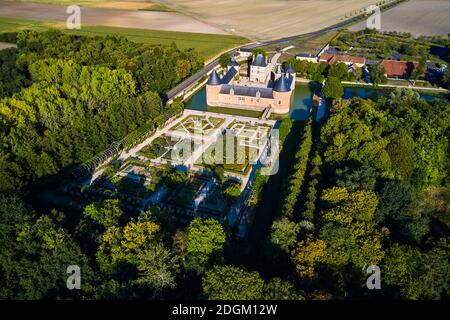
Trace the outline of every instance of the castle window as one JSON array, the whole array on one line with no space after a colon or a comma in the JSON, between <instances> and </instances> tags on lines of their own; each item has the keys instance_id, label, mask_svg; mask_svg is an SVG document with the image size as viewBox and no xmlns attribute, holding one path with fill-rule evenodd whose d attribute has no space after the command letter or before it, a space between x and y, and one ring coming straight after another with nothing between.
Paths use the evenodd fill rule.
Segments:
<instances>
[{"instance_id":1,"label":"castle window","mask_svg":"<svg viewBox=\"0 0 450 320\"><path fill-rule=\"evenodd\" d=\"M281 105L281 100L280 101L279 99L278 104Z\"/></svg>"}]
</instances>

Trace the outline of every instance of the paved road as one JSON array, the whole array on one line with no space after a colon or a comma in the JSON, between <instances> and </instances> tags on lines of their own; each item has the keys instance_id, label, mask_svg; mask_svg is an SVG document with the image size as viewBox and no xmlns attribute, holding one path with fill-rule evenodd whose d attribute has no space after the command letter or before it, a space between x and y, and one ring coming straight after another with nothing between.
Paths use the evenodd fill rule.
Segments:
<instances>
[{"instance_id":1,"label":"paved road","mask_svg":"<svg viewBox=\"0 0 450 320\"><path fill-rule=\"evenodd\" d=\"M364 18L361 16L356 16L347 20L323 29L317 31L294 36L287 37L279 39L247 45L242 46L228 51L228 53L233 54L236 50L241 49L252 49L265 46L281 44L286 44L290 42L290 41L301 40L311 37L321 35L325 33L330 32L337 31L347 27L359 21ZM208 64L195 74L190 77L171 90L166 93L167 101L172 99L195 83L204 76L210 73L213 69L217 67L219 63L219 59L217 58ZM388 10L394 7L389 7L385 9L382 8L382 11Z\"/></svg>"},{"instance_id":2,"label":"paved road","mask_svg":"<svg viewBox=\"0 0 450 320\"><path fill-rule=\"evenodd\" d=\"M313 32L300 35L283 38L280 39L257 43L249 45L244 45L238 48L229 51L228 53L232 54L236 52L237 49L252 49L265 46L288 43L295 40L302 40L313 36L317 36L325 33L339 30L346 27L355 22L361 19L361 17L355 17L335 25ZM167 100L171 100L179 94L190 87L204 76L208 74L215 68L219 65L219 59L217 58L206 65L199 71L184 81L174 88L167 92L166 96Z\"/></svg>"}]
</instances>

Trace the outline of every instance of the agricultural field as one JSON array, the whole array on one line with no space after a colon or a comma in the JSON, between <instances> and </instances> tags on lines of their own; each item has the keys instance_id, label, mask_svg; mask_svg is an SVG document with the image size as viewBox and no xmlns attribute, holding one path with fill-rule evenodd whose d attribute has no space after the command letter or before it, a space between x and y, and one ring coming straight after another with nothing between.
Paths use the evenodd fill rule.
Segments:
<instances>
[{"instance_id":1,"label":"agricultural field","mask_svg":"<svg viewBox=\"0 0 450 320\"><path fill-rule=\"evenodd\" d=\"M246 1L232 0L227 1L193 0L158 0L154 2L162 3L174 8L179 12L191 15L211 25L216 26L226 31L238 34L254 40L262 40L273 39L316 31L329 26L343 21L356 15L363 13L370 4L394 2L391 0L382 1L366 0L343 0L339 1L321 0L287 1L265 0L250 0Z\"/></svg>"},{"instance_id":2,"label":"agricultural field","mask_svg":"<svg viewBox=\"0 0 450 320\"><path fill-rule=\"evenodd\" d=\"M450 34L450 1L446 0L409 0L381 14L381 31L387 31L408 32L415 36L426 35L438 35L445 36ZM355 31L364 29L366 25L364 21L351 27L348 30Z\"/></svg>"},{"instance_id":3,"label":"agricultural field","mask_svg":"<svg viewBox=\"0 0 450 320\"><path fill-rule=\"evenodd\" d=\"M169 45L173 42L181 49L194 48L207 59L225 50L247 42L248 40L239 36L206 34L196 33L138 29L91 25L83 25L81 30L71 30L65 29L65 23L52 21L43 21L6 17L0 17L0 32L13 32L27 29L41 31L47 30L51 28L55 28L60 29L67 33L88 36L98 36L115 35L124 36L130 40L139 43L154 45L160 44Z\"/></svg>"},{"instance_id":4,"label":"agricultural field","mask_svg":"<svg viewBox=\"0 0 450 320\"><path fill-rule=\"evenodd\" d=\"M133 10L161 11L166 12L172 12L175 11L171 8L161 4L153 3L151 1L143 0L130 0L132 1L124 0L120 1L108 0L9 0L11 1L29 3L57 4L60 5L77 5L85 7L108 8L112 9Z\"/></svg>"},{"instance_id":5,"label":"agricultural field","mask_svg":"<svg viewBox=\"0 0 450 320\"><path fill-rule=\"evenodd\" d=\"M82 25L98 25L128 28L133 28L170 31L202 33L211 34L227 34L223 30L182 14L175 12L170 12L139 10L123 10L104 8L83 7L81 11L81 21ZM42 20L52 20L65 22L68 16L66 12L67 6L41 3L23 3L0 0L1 16L6 16L25 19Z\"/></svg>"}]
</instances>

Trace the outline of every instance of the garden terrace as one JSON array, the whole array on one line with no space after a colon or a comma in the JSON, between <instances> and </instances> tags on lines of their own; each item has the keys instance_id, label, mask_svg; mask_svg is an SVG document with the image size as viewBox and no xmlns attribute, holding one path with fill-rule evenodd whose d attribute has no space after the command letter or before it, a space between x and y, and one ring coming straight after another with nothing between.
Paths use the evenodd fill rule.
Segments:
<instances>
[{"instance_id":1,"label":"garden terrace","mask_svg":"<svg viewBox=\"0 0 450 320\"><path fill-rule=\"evenodd\" d=\"M209 116L189 115L178 123L178 124L169 129L174 134L192 135L195 134L205 135L209 136L219 128L224 123L225 119L219 117Z\"/></svg>"},{"instance_id":2,"label":"garden terrace","mask_svg":"<svg viewBox=\"0 0 450 320\"><path fill-rule=\"evenodd\" d=\"M174 135L163 135L158 137L150 144L141 149L138 153L138 155L147 159L156 161L157 162L167 162L182 163L190 156L191 152L200 146L200 141L187 137L187 138L172 136ZM185 153L184 150L189 151ZM176 159L173 157L176 156Z\"/></svg>"},{"instance_id":3,"label":"garden terrace","mask_svg":"<svg viewBox=\"0 0 450 320\"><path fill-rule=\"evenodd\" d=\"M247 175L251 169L252 165L256 163L259 157L260 150L257 148L251 147L245 144L243 139L238 137L232 132L230 133L226 133L220 137L202 154L202 158L198 159L196 163L201 163L203 166L211 164L218 164L222 165L225 171L231 173L242 175ZM216 150L222 150L222 157L218 154L216 157ZM230 139L234 140L231 142L228 140Z\"/></svg>"}]
</instances>

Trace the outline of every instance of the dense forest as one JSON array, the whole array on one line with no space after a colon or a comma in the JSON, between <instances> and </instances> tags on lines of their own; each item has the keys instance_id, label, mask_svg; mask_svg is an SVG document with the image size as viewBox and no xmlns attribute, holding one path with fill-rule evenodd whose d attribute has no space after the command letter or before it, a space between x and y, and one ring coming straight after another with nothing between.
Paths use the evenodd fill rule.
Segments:
<instances>
[{"instance_id":1,"label":"dense forest","mask_svg":"<svg viewBox=\"0 0 450 320\"><path fill-rule=\"evenodd\" d=\"M0 299L353 299L375 297L410 299L436 299L449 297L450 263L449 230L450 224L449 137L450 115L449 103L442 100L427 102L412 91L398 90L376 102L362 99L336 100L329 115L320 122L313 121L292 123L289 119L282 120L280 129L281 155L290 159L277 175L268 177L258 174L253 185L257 218L265 209L264 200L275 202L267 233L259 235L264 241L237 241L217 220L196 218L181 227L168 212L155 208L139 213L127 211L116 198L87 204L80 213L34 208L24 200L34 187L50 176L57 176L98 154L110 144L143 125L157 126L159 118L175 107L163 106L161 98L167 90L200 68L204 60L193 50L179 50L175 47L139 45L118 37L92 38L70 36L54 31L41 33L26 31L17 35L17 48L0 51L2 64L0 114ZM365 266L373 264L381 268L382 290L367 290ZM66 267L77 264L81 271L81 290L68 290ZM274 189L277 178L281 182L281 189ZM339 74L339 66L332 73Z\"/></svg>"},{"instance_id":2,"label":"dense forest","mask_svg":"<svg viewBox=\"0 0 450 320\"><path fill-rule=\"evenodd\" d=\"M2 67L0 87L1 96L0 105L1 140L0 151L0 191L14 191L31 181L57 174L61 170L86 161L107 148L111 142L119 140L138 127L170 111L162 105L161 98L167 90L203 66L203 58L193 50L179 50L174 46L149 46L137 44L119 37L94 38L65 35L58 31L39 32L28 31L17 34L17 47L0 51L0 59Z\"/></svg>"},{"instance_id":3,"label":"dense forest","mask_svg":"<svg viewBox=\"0 0 450 320\"><path fill-rule=\"evenodd\" d=\"M449 203L449 137L450 113L448 102L440 101L428 103L412 91L398 89L376 102L358 98L336 102L329 117L322 125L310 122L305 126L291 172L286 181L285 195L280 202L280 210L273 224L263 256L276 258L271 267L281 274L289 273L298 288L314 299L347 298L370 296L413 299L437 299L449 297L450 266L449 235L450 220ZM380 266L383 285L382 290L369 291L365 286L365 268L369 265Z\"/></svg>"}]
</instances>

